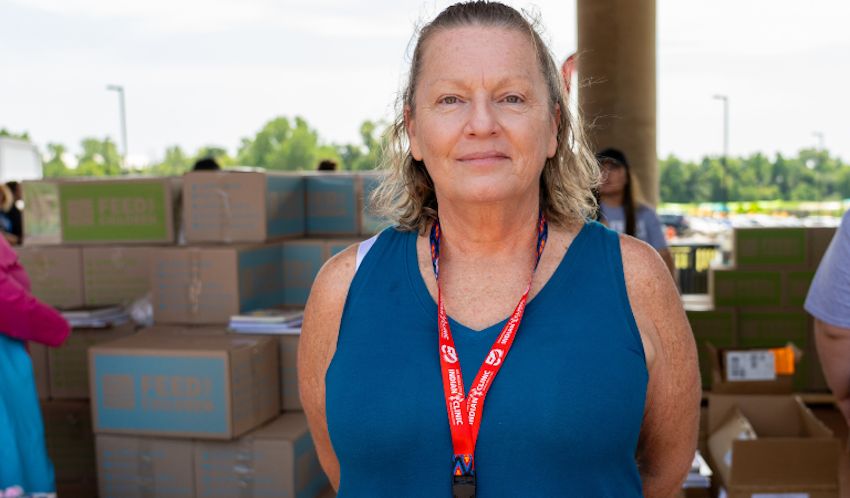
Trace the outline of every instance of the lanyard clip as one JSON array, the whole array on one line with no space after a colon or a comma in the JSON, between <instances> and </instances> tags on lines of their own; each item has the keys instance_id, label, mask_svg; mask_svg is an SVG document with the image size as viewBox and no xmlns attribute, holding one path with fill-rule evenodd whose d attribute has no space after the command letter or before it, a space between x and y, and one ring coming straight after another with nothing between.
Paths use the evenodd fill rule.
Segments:
<instances>
[{"instance_id":1,"label":"lanyard clip","mask_svg":"<svg viewBox=\"0 0 850 498\"><path fill-rule=\"evenodd\" d=\"M474 475L453 475L453 481L452 490L454 498L475 498L476 487Z\"/></svg>"}]
</instances>

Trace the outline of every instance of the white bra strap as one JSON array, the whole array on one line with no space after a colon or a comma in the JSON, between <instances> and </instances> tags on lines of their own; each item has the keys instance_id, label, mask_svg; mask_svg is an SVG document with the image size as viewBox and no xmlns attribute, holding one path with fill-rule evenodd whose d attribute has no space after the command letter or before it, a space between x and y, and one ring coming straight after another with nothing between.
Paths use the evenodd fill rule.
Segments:
<instances>
[{"instance_id":1,"label":"white bra strap","mask_svg":"<svg viewBox=\"0 0 850 498\"><path fill-rule=\"evenodd\" d=\"M356 255L355 272L356 273L367 254L378 238L379 234L359 243L357 253Z\"/></svg>"}]
</instances>

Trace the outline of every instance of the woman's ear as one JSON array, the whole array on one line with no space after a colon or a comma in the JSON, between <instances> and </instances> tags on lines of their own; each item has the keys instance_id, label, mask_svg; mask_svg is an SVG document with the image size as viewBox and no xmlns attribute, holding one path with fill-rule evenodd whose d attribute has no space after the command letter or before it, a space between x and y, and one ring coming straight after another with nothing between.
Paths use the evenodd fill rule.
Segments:
<instances>
[{"instance_id":1,"label":"woman's ear","mask_svg":"<svg viewBox=\"0 0 850 498\"><path fill-rule=\"evenodd\" d=\"M410 148L410 152L413 158L418 161L422 161L422 157L416 134L415 122L412 110L409 105L404 107L404 123L408 138Z\"/></svg>"},{"instance_id":2,"label":"woman's ear","mask_svg":"<svg viewBox=\"0 0 850 498\"><path fill-rule=\"evenodd\" d=\"M556 103L551 122L551 129L549 139L547 146L547 157L550 158L554 157L557 151L558 144L559 126L561 119L561 112L560 105Z\"/></svg>"}]
</instances>

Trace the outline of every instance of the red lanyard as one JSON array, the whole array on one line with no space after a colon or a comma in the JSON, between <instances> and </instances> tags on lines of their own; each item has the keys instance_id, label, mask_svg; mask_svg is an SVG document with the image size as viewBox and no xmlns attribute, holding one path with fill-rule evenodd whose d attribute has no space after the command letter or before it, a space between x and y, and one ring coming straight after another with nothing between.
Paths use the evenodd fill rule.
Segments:
<instances>
[{"instance_id":1,"label":"red lanyard","mask_svg":"<svg viewBox=\"0 0 850 498\"><path fill-rule=\"evenodd\" d=\"M432 262L438 287L438 320L440 363L447 410L453 445L453 491L456 497L475 495L475 476L474 453L482 417L484 402L488 391L506 358L514 340L524 313L531 284L530 280L514 311L494 343L472 384L469 394L465 395L460 365L447 316L439 284L439 260L441 231L438 219L431 229L431 242ZM542 255L548 235L548 225L541 211L538 220L538 232L536 254L535 271Z\"/></svg>"}]
</instances>

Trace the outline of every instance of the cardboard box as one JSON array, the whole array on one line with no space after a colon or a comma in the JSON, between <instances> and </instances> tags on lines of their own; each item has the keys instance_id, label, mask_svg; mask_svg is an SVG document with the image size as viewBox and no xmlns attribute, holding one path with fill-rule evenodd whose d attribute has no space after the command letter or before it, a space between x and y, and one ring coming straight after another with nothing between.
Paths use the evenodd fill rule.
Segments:
<instances>
[{"instance_id":1,"label":"cardboard box","mask_svg":"<svg viewBox=\"0 0 850 498\"><path fill-rule=\"evenodd\" d=\"M154 319L158 323L169 324L226 324L232 315L253 310L278 306L285 302L283 256L281 243L260 245L238 246L175 247L155 249L152 253L152 280Z\"/></svg>"},{"instance_id":2,"label":"cardboard box","mask_svg":"<svg viewBox=\"0 0 850 498\"><path fill-rule=\"evenodd\" d=\"M131 322L127 323L106 328L74 328L65 343L60 348L51 348L47 349L50 394L51 399L89 399L89 383L87 350L94 345L134 334L136 328Z\"/></svg>"},{"instance_id":3,"label":"cardboard box","mask_svg":"<svg viewBox=\"0 0 850 498\"><path fill-rule=\"evenodd\" d=\"M806 229L801 227L792 227L770 228L760 227L756 228L737 228L733 230L734 246L734 261L737 269L807 269L808 261L808 251L806 233Z\"/></svg>"},{"instance_id":4,"label":"cardboard box","mask_svg":"<svg viewBox=\"0 0 850 498\"><path fill-rule=\"evenodd\" d=\"M362 198L362 184L358 176L353 174L325 173L317 173L305 177L306 183L306 231L308 236L351 236L359 234L361 211L363 207Z\"/></svg>"},{"instance_id":5,"label":"cardboard box","mask_svg":"<svg viewBox=\"0 0 850 498\"><path fill-rule=\"evenodd\" d=\"M790 341L803 351L810 351L809 332L813 326L811 316L803 311L787 311L783 309L755 309L743 308L738 311L738 322L739 346L743 348L763 348L782 347ZM794 390L798 392L804 391L809 384L810 364L812 360L811 356L804 354L798 364L793 381Z\"/></svg>"},{"instance_id":6,"label":"cardboard box","mask_svg":"<svg viewBox=\"0 0 850 498\"><path fill-rule=\"evenodd\" d=\"M707 346L711 344L720 348L729 348L737 346L737 316L734 308L727 309L703 309L699 310L685 309L695 340L699 356L699 362L703 388L710 388L712 383L712 354Z\"/></svg>"},{"instance_id":7,"label":"cardboard box","mask_svg":"<svg viewBox=\"0 0 850 498\"><path fill-rule=\"evenodd\" d=\"M836 227L810 227L806 229L808 253L808 269L813 272L818 268L819 264L831 242L836 231Z\"/></svg>"},{"instance_id":8,"label":"cardboard box","mask_svg":"<svg viewBox=\"0 0 850 498\"><path fill-rule=\"evenodd\" d=\"M750 422L758 437L754 440L734 440L731 444L732 452L729 479L725 484L729 498L749 498L763 492L767 496L783 496L778 493L808 493L808 498L839 498L838 468L840 443L829 429L811 413L798 397L786 396L753 396L709 395L709 431L713 436L737 409ZM718 463L711 457L712 468L718 468Z\"/></svg>"},{"instance_id":9,"label":"cardboard box","mask_svg":"<svg viewBox=\"0 0 850 498\"><path fill-rule=\"evenodd\" d=\"M24 214L25 243L29 245L52 244L169 244L175 241L175 200L179 190L180 180L172 178L112 178L108 179L73 179L30 181L23 183L23 194L27 204Z\"/></svg>"},{"instance_id":10,"label":"cardboard box","mask_svg":"<svg viewBox=\"0 0 850 498\"><path fill-rule=\"evenodd\" d=\"M779 307L783 305L783 276L781 272L775 271L751 271L728 269L711 269L709 273L709 292L713 297L714 307L752 306L770 306Z\"/></svg>"},{"instance_id":11,"label":"cardboard box","mask_svg":"<svg viewBox=\"0 0 850 498\"><path fill-rule=\"evenodd\" d=\"M809 287L814 276L814 272L808 270L790 271L770 270L760 271L725 269L715 269L709 271L709 291L713 298L713 304L717 307L755 307L759 306L777 308L784 308L788 310L801 311L807 295Z\"/></svg>"},{"instance_id":12,"label":"cardboard box","mask_svg":"<svg viewBox=\"0 0 850 498\"><path fill-rule=\"evenodd\" d=\"M788 307L796 307L802 310L806 298L808 294L809 288L816 272L808 270L806 271L791 271L785 273L786 299L784 304Z\"/></svg>"},{"instance_id":13,"label":"cardboard box","mask_svg":"<svg viewBox=\"0 0 850 498\"><path fill-rule=\"evenodd\" d=\"M317 172L305 176L307 205L306 214L306 232L308 236L347 236L370 235L376 233L389 224L369 212L367 197L380 181L377 173L337 173Z\"/></svg>"},{"instance_id":14,"label":"cardboard box","mask_svg":"<svg viewBox=\"0 0 850 498\"><path fill-rule=\"evenodd\" d=\"M361 220L360 235L368 237L378 233L392 224L389 221L376 215L370 208L370 197L372 193L378 186L382 179L381 175L375 171L371 173L361 173L363 196L364 202Z\"/></svg>"},{"instance_id":15,"label":"cardboard box","mask_svg":"<svg viewBox=\"0 0 850 498\"><path fill-rule=\"evenodd\" d=\"M121 305L127 304L150 293L151 288L150 277L151 273L150 264L152 247L111 246L107 247L85 247L82 251L85 302L87 306L98 306Z\"/></svg>"},{"instance_id":16,"label":"cardboard box","mask_svg":"<svg viewBox=\"0 0 850 498\"><path fill-rule=\"evenodd\" d=\"M736 268L746 270L780 269L785 270L816 270L835 232L835 227L782 227L780 228L739 228L734 230L734 257Z\"/></svg>"},{"instance_id":17,"label":"cardboard box","mask_svg":"<svg viewBox=\"0 0 850 498\"><path fill-rule=\"evenodd\" d=\"M714 469L723 483L730 483L731 467L733 460L733 445L735 440L753 440L759 438L750 423L737 408L733 408L725 422L711 434L708 440L709 453L715 465Z\"/></svg>"},{"instance_id":18,"label":"cardboard box","mask_svg":"<svg viewBox=\"0 0 850 498\"><path fill-rule=\"evenodd\" d=\"M92 430L89 402L83 401L54 401L43 402L41 406L42 410L47 450L54 466L58 495L64 498L93 498L97 493L96 462L94 436Z\"/></svg>"},{"instance_id":19,"label":"cardboard box","mask_svg":"<svg viewBox=\"0 0 850 498\"><path fill-rule=\"evenodd\" d=\"M192 441L108 435L98 434L96 440L99 490L101 498L147 498L158 497L181 498L195 498L193 450Z\"/></svg>"},{"instance_id":20,"label":"cardboard box","mask_svg":"<svg viewBox=\"0 0 850 498\"><path fill-rule=\"evenodd\" d=\"M328 486L328 481L320 465L308 428L305 416L301 413L288 413L234 442L195 441L195 473L197 498L212 498L222 496L253 498L282 498L297 497L310 498L320 496Z\"/></svg>"},{"instance_id":21,"label":"cardboard box","mask_svg":"<svg viewBox=\"0 0 850 498\"><path fill-rule=\"evenodd\" d=\"M790 394L794 391L795 379L799 372L795 372L795 375L777 375L775 379L769 380L745 380L731 381L727 379L726 372L728 353L752 350L745 348L738 348L720 349L709 343L705 346L710 356L711 364L712 387L711 392L715 394L740 394L744 395L769 394ZM800 365L798 361L797 367L799 371Z\"/></svg>"},{"instance_id":22,"label":"cardboard box","mask_svg":"<svg viewBox=\"0 0 850 498\"><path fill-rule=\"evenodd\" d=\"M289 411L299 411L303 410L300 399L298 385L297 358L298 346L300 339L300 335L281 335L278 339L280 350L280 369L282 410L286 412Z\"/></svg>"},{"instance_id":23,"label":"cardboard box","mask_svg":"<svg viewBox=\"0 0 850 498\"><path fill-rule=\"evenodd\" d=\"M352 244L359 243L358 239L303 239L294 241L288 241L283 244L283 269L284 293L283 305L294 307L303 307L306 303L313 283L319 271L326 261Z\"/></svg>"},{"instance_id":24,"label":"cardboard box","mask_svg":"<svg viewBox=\"0 0 850 498\"><path fill-rule=\"evenodd\" d=\"M37 392L40 400L45 400L50 398L49 385L48 354L47 347L41 344L33 342L28 342L27 347L29 351L31 359Z\"/></svg>"},{"instance_id":25,"label":"cardboard box","mask_svg":"<svg viewBox=\"0 0 850 498\"><path fill-rule=\"evenodd\" d=\"M45 303L58 308L72 308L84 306L85 302L82 266L82 254L80 248L70 247L30 247L24 246L16 249L20 263L25 269L30 280L32 294Z\"/></svg>"},{"instance_id":26,"label":"cardboard box","mask_svg":"<svg viewBox=\"0 0 850 498\"><path fill-rule=\"evenodd\" d=\"M257 427L277 415L280 409L280 398L278 345L274 338L251 336L194 336L144 333L124 338L95 346L89 350L93 419L96 433L123 433L127 434L226 439L237 437Z\"/></svg>"},{"instance_id":27,"label":"cardboard box","mask_svg":"<svg viewBox=\"0 0 850 498\"><path fill-rule=\"evenodd\" d=\"M188 243L209 242L259 242L286 237L299 237L305 234L305 183L302 176L286 173L229 170L208 172L192 172L184 175L183 190L183 207L185 236Z\"/></svg>"}]
</instances>

